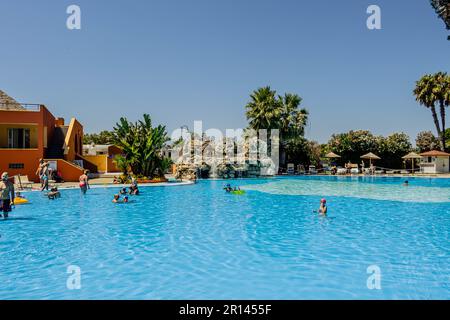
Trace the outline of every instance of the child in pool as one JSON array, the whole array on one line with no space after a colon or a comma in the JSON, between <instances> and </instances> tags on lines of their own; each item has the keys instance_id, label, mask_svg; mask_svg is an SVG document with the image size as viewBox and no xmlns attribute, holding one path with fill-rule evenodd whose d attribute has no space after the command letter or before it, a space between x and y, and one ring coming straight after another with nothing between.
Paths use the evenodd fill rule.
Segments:
<instances>
[{"instance_id":1,"label":"child in pool","mask_svg":"<svg viewBox=\"0 0 450 320\"><path fill-rule=\"evenodd\" d=\"M120 200L120 195L119 194L115 194L113 199L112 202L114 203L118 203Z\"/></svg>"},{"instance_id":2,"label":"child in pool","mask_svg":"<svg viewBox=\"0 0 450 320\"><path fill-rule=\"evenodd\" d=\"M327 210L326 199L321 199L320 204L320 206L318 210L317 211L315 210L312 212L319 213L319 215L323 216L327 216Z\"/></svg>"},{"instance_id":3,"label":"child in pool","mask_svg":"<svg viewBox=\"0 0 450 320\"><path fill-rule=\"evenodd\" d=\"M318 212L321 215L326 216L327 214L327 210L326 199L321 199L320 206Z\"/></svg>"},{"instance_id":4,"label":"child in pool","mask_svg":"<svg viewBox=\"0 0 450 320\"><path fill-rule=\"evenodd\" d=\"M127 197L126 195L122 201L120 200L120 196L121 195L117 194L115 195L114 196L114 197L112 201L114 203L128 203L129 201L128 195Z\"/></svg>"},{"instance_id":5,"label":"child in pool","mask_svg":"<svg viewBox=\"0 0 450 320\"><path fill-rule=\"evenodd\" d=\"M57 198L61 197L61 196L60 192L59 192L57 187L53 187L52 189L51 187L51 190L47 195L49 199L53 200Z\"/></svg>"}]
</instances>

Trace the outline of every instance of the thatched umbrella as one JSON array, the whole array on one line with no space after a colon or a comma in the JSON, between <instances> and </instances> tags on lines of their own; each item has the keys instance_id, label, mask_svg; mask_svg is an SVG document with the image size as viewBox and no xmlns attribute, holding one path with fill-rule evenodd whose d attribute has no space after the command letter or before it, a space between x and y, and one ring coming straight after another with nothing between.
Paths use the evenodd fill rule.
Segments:
<instances>
[{"instance_id":1,"label":"thatched umbrella","mask_svg":"<svg viewBox=\"0 0 450 320\"><path fill-rule=\"evenodd\" d=\"M411 160L412 164L412 173L414 173L414 165L415 159L421 159L422 157L416 153L412 152L410 152L410 153L402 157L402 159L407 160Z\"/></svg>"},{"instance_id":2,"label":"thatched umbrella","mask_svg":"<svg viewBox=\"0 0 450 320\"><path fill-rule=\"evenodd\" d=\"M333 158L340 158L342 157L332 152L331 152L327 154L326 153L325 158L335 159Z\"/></svg>"},{"instance_id":3,"label":"thatched umbrella","mask_svg":"<svg viewBox=\"0 0 450 320\"><path fill-rule=\"evenodd\" d=\"M326 157L324 158L333 159L341 158L341 156L334 153L335 152L330 152L324 156Z\"/></svg>"},{"instance_id":4,"label":"thatched umbrella","mask_svg":"<svg viewBox=\"0 0 450 320\"><path fill-rule=\"evenodd\" d=\"M380 160L381 158L371 152L368 153L360 157L362 159L368 159L370 163L370 166L372 166L372 160Z\"/></svg>"},{"instance_id":5,"label":"thatched umbrella","mask_svg":"<svg viewBox=\"0 0 450 320\"><path fill-rule=\"evenodd\" d=\"M25 108L20 104L4 92L5 91L0 90L0 109L5 110L24 110Z\"/></svg>"}]
</instances>

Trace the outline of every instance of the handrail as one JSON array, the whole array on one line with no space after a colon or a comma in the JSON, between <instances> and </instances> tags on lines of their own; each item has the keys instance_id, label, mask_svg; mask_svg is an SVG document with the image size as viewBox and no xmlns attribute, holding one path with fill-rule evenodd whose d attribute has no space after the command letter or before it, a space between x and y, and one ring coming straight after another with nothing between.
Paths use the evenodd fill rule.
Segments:
<instances>
[{"instance_id":1,"label":"handrail","mask_svg":"<svg viewBox=\"0 0 450 320\"><path fill-rule=\"evenodd\" d=\"M0 110L3 111L24 111L39 112L42 106L42 104L38 104L22 103L0 103ZM20 109L1 109L1 107L7 107L16 106L19 105L24 110Z\"/></svg>"},{"instance_id":2,"label":"handrail","mask_svg":"<svg viewBox=\"0 0 450 320\"><path fill-rule=\"evenodd\" d=\"M46 161L61 161L74 167L77 169L84 171L85 169L80 166L79 166L74 163L72 163L64 159L43 159Z\"/></svg>"}]
</instances>

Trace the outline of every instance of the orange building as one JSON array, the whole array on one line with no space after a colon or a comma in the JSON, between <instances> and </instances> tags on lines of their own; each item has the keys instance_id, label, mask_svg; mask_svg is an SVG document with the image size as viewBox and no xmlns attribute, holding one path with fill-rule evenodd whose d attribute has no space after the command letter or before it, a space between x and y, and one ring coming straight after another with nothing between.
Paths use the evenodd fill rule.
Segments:
<instances>
[{"instance_id":1,"label":"orange building","mask_svg":"<svg viewBox=\"0 0 450 320\"><path fill-rule=\"evenodd\" d=\"M83 145L83 158L91 163L97 165L97 173L113 173L120 174L121 170L117 166L114 160L116 156L123 154L123 150L114 145L99 145L92 144L88 145Z\"/></svg>"},{"instance_id":2,"label":"orange building","mask_svg":"<svg viewBox=\"0 0 450 320\"><path fill-rule=\"evenodd\" d=\"M19 175L27 175L30 181L40 181L36 173L39 159L43 158L49 161L51 167L59 173L65 181L77 181L85 168L93 172L97 170L96 166L85 160L82 155L83 126L73 117L67 126L62 118L55 118L44 105L34 104L21 104L16 101L0 90L0 172L7 171L10 176Z\"/></svg>"}]
</instances>

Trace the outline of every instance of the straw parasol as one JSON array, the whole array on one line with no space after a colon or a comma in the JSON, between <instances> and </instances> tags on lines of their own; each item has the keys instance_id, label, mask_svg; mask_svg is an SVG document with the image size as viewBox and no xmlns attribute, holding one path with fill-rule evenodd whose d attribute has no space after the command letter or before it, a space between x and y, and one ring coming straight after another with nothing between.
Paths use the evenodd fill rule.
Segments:
<instances>
[{"instance_id":1,"label":"straw parasol","mask_svg":"<svg viewBox=\"0 0 450 320\"><path fill-rule=\"evenodd\" d=\"M360 157L362 159L364 159L369 160L370 164L371 167L372 165L372 160L380 160L381 158L371 152L368 153Z\"/></svg>"},{"instance_id":2,"label":"straw parasol","mask_svg":"<svg viewBox=\"0 0 450 320\"><path fill-rule=\"evenodd\" d=\"M341 158L341 156L336 154L332 152L331 152L327 154L326 153L325 158L335 159L333 158Z\"/></svg>"},{"instance_id":3,"label":"straw parasol","mask_svg":"<svg viewBox=\"0 0 450 320\"><path fill-rule=\"evenodd\" d=\"M0 109L3 110L24 110L24 108L16 101L4 92L5 91L0 90Z\"/></svg>"},{"instance_id":4,"label":"straw parasol","mask_svg":"<svg viewBox=\"0 0 450 320\"><path fill-rule=\"evenodd\" d=\"M402 157L402 159L407 160L411 160L412 164L412 173L414 173L414 165L415 159L421 159L422 157L416 153L412 152L411 152L406 155Z\"/></svg>"}]
</instances>

